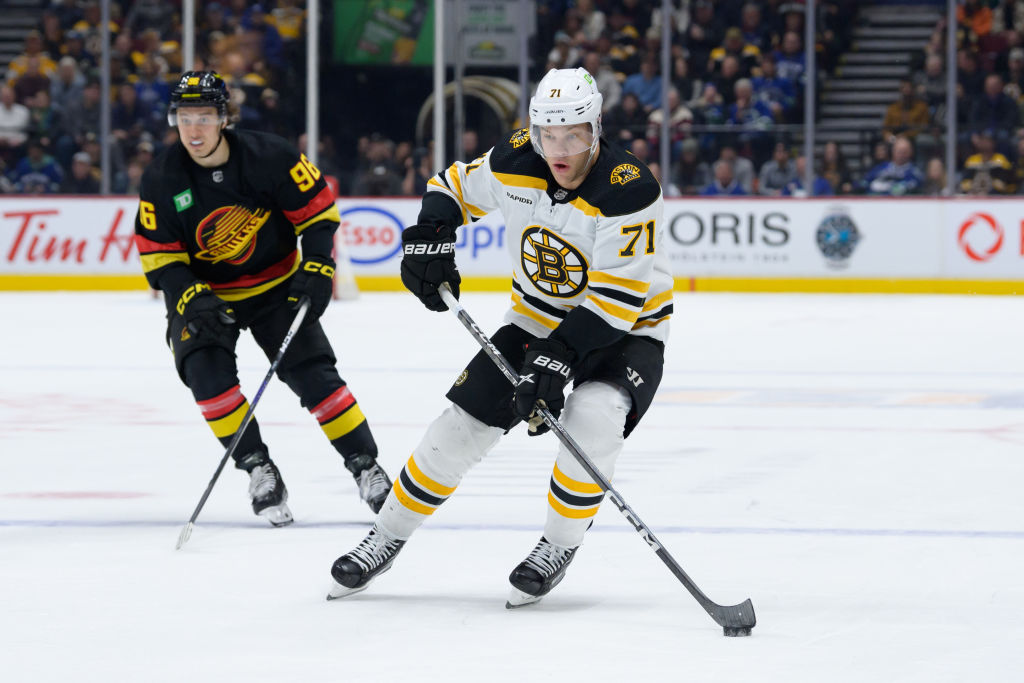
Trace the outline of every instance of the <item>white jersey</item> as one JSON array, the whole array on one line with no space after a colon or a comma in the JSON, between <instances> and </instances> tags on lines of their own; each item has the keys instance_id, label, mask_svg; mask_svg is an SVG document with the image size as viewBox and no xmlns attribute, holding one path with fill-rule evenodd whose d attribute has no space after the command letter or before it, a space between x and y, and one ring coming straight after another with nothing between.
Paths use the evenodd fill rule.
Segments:
<instances>
[{"instance_id":1,"label":"white jersey","mask_svg":"<svg viewBox=\"0 0 1024 683\"><path fill-rule=\"evenodd\" d=\"M584 307L617 332L667 341L672 306L673 279L663 245L663 202L660 185L643 163L620 148L602 140L597 161L577 191L565 191L555 183L544 160L531 147L528 129L521 129L470 163L457 162L429 180L420 222L443 221L439 213L449 213L447 225L466 224L498 209L506 221L507 247L513 268L513 290L506 320L541 338L548 335L577 307ZM452 205L432 192L453 199L461 215L456 219Z\"/></svg>"}]
</instances>

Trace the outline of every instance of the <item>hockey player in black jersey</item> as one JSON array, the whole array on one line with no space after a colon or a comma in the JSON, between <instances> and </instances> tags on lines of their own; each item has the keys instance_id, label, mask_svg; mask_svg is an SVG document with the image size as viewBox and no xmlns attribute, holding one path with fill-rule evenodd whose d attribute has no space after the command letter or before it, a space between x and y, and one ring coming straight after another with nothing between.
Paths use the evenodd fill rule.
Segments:
<instances>
[{"instance_id":1,"label":"hockey player in black jersey","mask_svg":"<svg viewBox=\"0 0 1024 683\"><path fill-rule=\"evenodd\" d=\"M454 492L465 472L491 450L502 434L523 420L534 435L548 430L534 408L544 404L560 421L609 480L622 445L652 402L662 374L664 346L671 316L673 279L662 245L663 200L659 183L638 159L600 137L602 97L585 69L551 70L540 82L530 104L530 127L514 132L482 156L468 163L458 162L429 180L417 224L403 231L402 281L431 311L447 310L437 288L446 282L458 297L460 278L455 263L456 228L500 209L511 239L506 240L513 271L511 302L503 325L490 339L510 362L522 370L514 388L484 352L476 354L448 392L451 404L431 425L402 470L368 537L332 565L331 599L360 591L390 566L412 533ZM564 445L560 446L547 491L547 519L540 542L511 573L508 608L536 602L562 580L604 496ZM573 389L567 399L563 389L571 380Z\"/></svg>"},{"instance_id":2,"label":"hockey player in black jersey","mask_svg":"<svg viewBox=\"0 0 1024 683\"><path fill-rule=\"evenodd\" d=\"M167 338L180 379L188 386L214 435L226 446L239 428L249 405L240 388L234 351L241 329L248 329L269 358L273 358L302 301L310 301L306 318L286 352L277 373L313 415L357 482L360 497L377 513L392 485L376 460L377 447L368 424L350 390L337 372L335 355L319 321L333 294L333 239L340 220L334 196L318 169L279 136L227 128L228 89L218 73L185 72L173 90L167 121L178 130L179 142L154 159L142 178L135 239L149 285L163 292L167 308ZM285 485L253 419L233 453L236 467L249 473L252 510L278 527L292 522Z\"/></svg>"}]
</instances>

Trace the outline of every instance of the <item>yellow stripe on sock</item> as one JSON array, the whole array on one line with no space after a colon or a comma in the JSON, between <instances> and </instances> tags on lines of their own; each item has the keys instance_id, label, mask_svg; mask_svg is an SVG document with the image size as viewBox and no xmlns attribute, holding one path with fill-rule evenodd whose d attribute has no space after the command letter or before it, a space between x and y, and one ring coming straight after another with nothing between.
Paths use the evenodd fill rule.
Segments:
<instances>
[{"instance_id":1,"label":"yellow stripe on sock","mask_svg":"<svg viewBox=\"0 0 1024 683\"><path fill-rule=\"evenodd\" d=\"M357 404L353 404L349 409L334 419L320 426L328 438L332 441L352 431L365 421L365 418Z\"/></svg>"},{"instance_id":2,"label":"yellow stripe on sock","mask_svg":"<svg viewBox=\"0 0 1024 683\"><path fill-rule=\"evenodd\" d=\"M419 469L414 460L414 456L410 456L406 464L406 470L415 482L425 489L439 496L448 497L455 491L455 487L447 487L442 485L428 477Z\"/></svg>"},{"instance_id":3,"label":"yellow stripe on sock","mask_svg":"<svg viewBox=\"0 0 1024 683\"><path fill-rule=\"evenodd\" d=\"M433 514L436 508L430 507L414 500L403 490L398 479L393 482L392 491L401 505L414 512L428 516Z\"/></svg>"},{"instance_id":4,"label":"yellow stripe on sock","mask_svg":"<svg viewBox=\"0 0 1024 683\"><path fill-rule=\"evenodd\" d=\"M599 494L603 492L597 483L586 483L574 480L563 473L558 467L556 462L553 471L553 475L556 481L572 493L583 494Z\"/></svg>"},{"instance_id":5,"label":"yellow stripe on sock","mask_svg":"<svg viewBox=\"0 0 1024 683\"><path fill-rule=\"evenodd\" d=\"M216 437L220 438L229 436L235 433L240 427L243 419L249 407L248 401L244 401L241 405L226 416L213 420L207 421L210 427Z\"/></svg>"},{"instance_id":6,"label":"yellow stripe on sock","mask_svg":"<svg viewBox=\"0 0 1024 683\"><path fill-rule=\"evenodd\" d=\"M549 490L548 497L548 501L551 507L559 514L567 518L580 519L592 517L597 513L600 505L596 505L590 508L582 509L569 508L557 500L553 494Z\"/></svg>"}]
</instances>

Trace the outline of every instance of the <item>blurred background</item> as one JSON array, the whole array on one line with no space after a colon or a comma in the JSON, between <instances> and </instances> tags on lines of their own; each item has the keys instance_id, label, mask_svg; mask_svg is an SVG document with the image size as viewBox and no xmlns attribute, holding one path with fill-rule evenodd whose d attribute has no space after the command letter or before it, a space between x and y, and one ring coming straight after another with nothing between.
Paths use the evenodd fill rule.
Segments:
<instances>
[{"instance_id":1,"label":"blurred background","mask_svg":"<svg viewBox=\"0 0 1024 683\"><path fill-rule=\"evenodd\" d=\"M525 97L549 68L583 66L594 74L604 97L604 134L624 145L660 175L667 195L1010 195L1024 191L1024 137L1021 125L1024 79L1024 2L1016 0L901 1L671 0L446 0L440 34L436 34L434 0L220 0L5 0L0 36L0 193L133 194L151 157L177 139L164 118L171 86L185 66L217 69L231 85L233 126L276 132L313 153L341 196L418 196L439 164L480 154L522 122ZM435 55L443 56L445 145L434 156ZM315 51L310 51L311 5L318 14ZM182 29L186 5L191 5L193 37ZM308 97L308 73L316 85L316 98Z\"/></svg>"}]
</instances>

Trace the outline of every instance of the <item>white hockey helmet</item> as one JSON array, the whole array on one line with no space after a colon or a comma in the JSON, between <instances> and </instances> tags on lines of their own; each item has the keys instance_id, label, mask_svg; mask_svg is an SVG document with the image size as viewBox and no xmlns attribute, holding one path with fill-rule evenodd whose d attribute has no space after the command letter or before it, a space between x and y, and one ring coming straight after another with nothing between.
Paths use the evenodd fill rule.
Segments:
<instances>
[{"instance_id":1,"label":"white hockey helmet","mask_svg":"<svg viewBox=\"0 0 1024 683\"><path fill-rule=\"evenodd\" d=\"M535 93L530 102L529 108L531 141L537 153L546 158L570 156L590 150L592 154L598 145L601 132L601 114L603 99L591 74L584 68L552 69L539 82ZM569 126L589 123L590 133L585 140L581 138L570 142L569 146L561 145L557 149L550 148L545 152L541 128L552 126Z\"/></svg>"}]
</instances>

